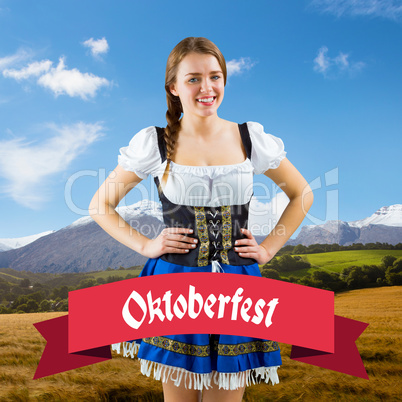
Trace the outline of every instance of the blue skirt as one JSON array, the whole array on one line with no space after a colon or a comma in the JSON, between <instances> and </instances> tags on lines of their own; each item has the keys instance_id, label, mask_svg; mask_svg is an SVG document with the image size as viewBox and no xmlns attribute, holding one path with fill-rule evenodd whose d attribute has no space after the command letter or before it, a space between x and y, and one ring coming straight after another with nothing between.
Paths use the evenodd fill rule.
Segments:
<instances>
[{"instance_id":1,"label":"blue skirt","mask_svg":"<svg viewBox=\"0 0 402 402\"><path fill-rule=\"evenodd\" d=\"M234 390L244 386L270 380L273 385L279 382L277 370L282 363L279 346L277 342L269 340L240 336L211 334L188 334L184 335L176 335L160 336L129 341L112 345L112 349L126 357L130 356L134 358L136 354L141 364L141 372L145 375L150 376L152 372L155 379L167 382L169 378L178 386L184 381L186 388L201 390L212 386L212 381L221 388L228 390ZM160 258L155 258L148 260L138 277L171 273L196 272L212 272L212 264L202 267L192 267L174 264L165 261ZM223 272L247 275L261 276L258 264L234 266L236 265L219 264Z\"/></svg>"}]
</instances>

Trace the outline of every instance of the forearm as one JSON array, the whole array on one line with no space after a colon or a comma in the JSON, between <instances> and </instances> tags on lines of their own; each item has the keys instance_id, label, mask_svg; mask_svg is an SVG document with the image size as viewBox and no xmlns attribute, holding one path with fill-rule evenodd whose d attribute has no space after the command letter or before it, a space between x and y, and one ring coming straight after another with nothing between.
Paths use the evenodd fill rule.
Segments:
<instances>
[{"instance_id":1,"label":"forearm","mask_svg":"<svg viewBox=\"0 0 402 402\"><path fill-rule=\"evenodd\" d=\"M114 207L108 204L105 204L100 207L98 206L90 206L91 216L97 224L111 236L118 241L135 251L141 254L145 245L150 239L140 233L129 225L117 212Z\"/></svg>"},{"instance_id":2,"label":"forearm","mask_svg":"<svg viewBox=\"0 0 402 402\"><path fill-rule=\"evenodd\" d=\"M298 196L292 199L291 199L280 218L275 227L263 241L260 245L267 249L268 252L274 255L281 249L300 225L304 219L313 202L313 193L311 192L307 194Z\"/></svg>"}]
</instances>

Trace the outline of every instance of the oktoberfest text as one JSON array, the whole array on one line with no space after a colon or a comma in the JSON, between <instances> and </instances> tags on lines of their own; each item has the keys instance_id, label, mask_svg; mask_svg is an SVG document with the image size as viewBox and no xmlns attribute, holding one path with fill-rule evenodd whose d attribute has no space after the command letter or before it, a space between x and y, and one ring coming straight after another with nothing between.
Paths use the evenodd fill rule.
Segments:
<instances>
[{"instance_id":1,"label":"oktoberfest text","mask_svg":"<svg viewBox=\"0 0 402 402\"><path fill-rule=\"evenodd\" d=\"M272 319L276 306L279 302L279 298L273 298L268 302L261 298L254 303L250 297L243 300L243 288L239 287L232 296L220 294L217 298L212 292L205 300L200 293L197 293L194 286L189 285L189 290L187 298L181 293L174 301L172 298L172 292L169 290L164 293L163 297L154 299L150 290L147 294L146 301L138 292L133 291L127 299L122 310L123 320L132 328L137 329L143 324L148 312L149 316L148 324L152 323L156 317L162 322L166 319L170 321L175 317L181 319L187 314L191 319L196 319L202 311L211 319L217 314L218 320L231 314L231 320L238 320L239 317L246 322L250 321L258 326L264 320L265 326L269 328L272 324ZM135 319L130 311L129 306L133 302L142 310L142 316L140 320Z\"/></svg>"}]
</instances>

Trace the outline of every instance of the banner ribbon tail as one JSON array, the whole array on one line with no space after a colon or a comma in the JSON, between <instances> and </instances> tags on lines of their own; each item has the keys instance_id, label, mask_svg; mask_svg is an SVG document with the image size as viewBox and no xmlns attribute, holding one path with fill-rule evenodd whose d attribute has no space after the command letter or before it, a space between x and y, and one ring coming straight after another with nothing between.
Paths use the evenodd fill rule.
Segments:
<instances>
[{"instance_id":1,"label":"banner ribbon tail","mask_svg":"<svg viewBox=\"0 0 402 402\"><path fill-rule=\"evenodd\" d=\"M37 379L58 373L101 362L112 358L111 354L110 345L95 348L81 351L76 353L68 353L68 315L33 324L35 327L47 341L46 345L33 379Z\"/></svg>"},{"instance_id":2,"label":"banner ribbon tail","mask_svg":"<svg viewBox=\"0 0 402 402\"><path fill-rule=\"evenodd\" d=\"M369 324L335 315L334 318L334 336L335 342L334 349L334 353L328 353L312 349L305 348L297 346L292 346L290 359L313 365L365 379L369 379L367 372L362 361L355 342Z\"/></svg>"}]
</instances>

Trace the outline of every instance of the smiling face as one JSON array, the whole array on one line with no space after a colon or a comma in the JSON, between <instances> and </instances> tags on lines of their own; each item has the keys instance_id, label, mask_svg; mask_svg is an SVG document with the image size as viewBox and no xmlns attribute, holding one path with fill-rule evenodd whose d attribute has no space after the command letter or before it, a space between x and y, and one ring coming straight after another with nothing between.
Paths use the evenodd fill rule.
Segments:
<instances>
[{"instance_id":1,"label":"smiling face","mask_svg":"<svg viewBox=\"0 0 402 402\"><path fill-rule=\"evenodd\" d=\"M200 117L207 117L215 114L223 99L224 93L224 79L221 67L216 57L210 54L202 54L193 52L185 56L180 63L178 69L176 83L169 88L172 94L179 97L183 108L183 114L194 114Z\"/></svg>"}]
</instances>

